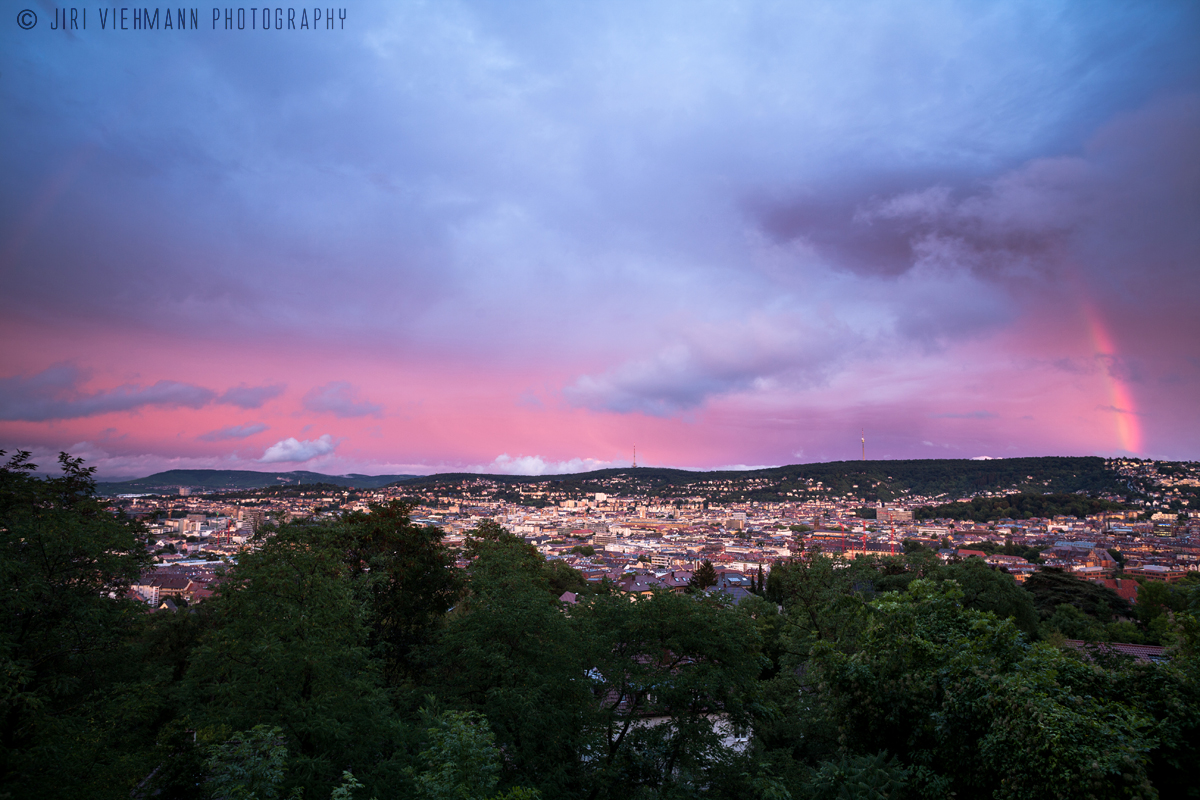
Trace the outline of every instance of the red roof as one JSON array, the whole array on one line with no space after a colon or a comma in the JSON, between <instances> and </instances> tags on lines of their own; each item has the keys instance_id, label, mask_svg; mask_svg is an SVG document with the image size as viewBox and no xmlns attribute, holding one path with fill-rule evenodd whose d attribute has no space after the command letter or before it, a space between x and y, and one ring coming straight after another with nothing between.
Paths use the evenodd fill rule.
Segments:
<instances>
[{"instance_id":1,"label":"red roof","mask_svg":"<svg viewBox=\"0 0 1200 800\"><path fill-rule=\"evenodd\" d=\"M1134 580L1126 579L1113 579L1095 579L1093 582L1101 584L1115 591L1118 595L1132 604L1136 603L1139 585Z\"/></svg>"}]
</instances>

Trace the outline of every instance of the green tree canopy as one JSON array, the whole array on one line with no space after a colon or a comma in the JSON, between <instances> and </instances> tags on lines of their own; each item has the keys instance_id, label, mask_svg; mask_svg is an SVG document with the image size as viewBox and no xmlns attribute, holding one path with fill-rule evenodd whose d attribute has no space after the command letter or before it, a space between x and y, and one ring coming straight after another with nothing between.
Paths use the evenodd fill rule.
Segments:
<instances>
[{"instance_id":1,"label":"green tree canopy","mask_svg":"<svg viewBox=\"0 0 1200 800\"><path fill-rule=\"evenodd\" d=\"M290 748L290 780L300 785L331 787L347 767L365 776L391 755L398 732L384 685L381 661L370 658L371 614L375 585L353 579L343 542L321 525L300 522L284 525L263 538L260 548L241 553L236 567L213 600L214 628L205 634L192 655L185 680L189 712L201 738L219 738L222 731L247 730L261 724L281 728Z\"/></svg>"},{"instance_id":2,"label":"green tree canopy","mask_svg":"<svg viewBox=\"0 0 1200 800\"><path fill-rule=\"evenodd\" d=\"M1046 568L1035 573L1025 580L1023 588L1033 595L1036 608L1043 618L1052 616L1060 605L1066 603L1074 606L1085 614L1101 623L1107 623L1119 616L1129 616L1133 613L1129 603L1107 587L1081 579L1055 568Z\"/></svg>"},{"instance_id":3,"label":"green tree canopy","mask_svg":"<svg viewBox=\"0 0 1200 800\"><path fill-rule=\"evenodd\" d=\"M16 793L69 792L74 780L88 780L70 747L80 741L75 726L86 722L77 716L96 693L113 681L131 679L130 643L138 630L146 607L126 598L127 590L148 563L144 531L138 524L113 516L94 496L93 470L65 453L58 456L62 476L42 481L34 476L30 453L21 451L0 467L0 750L0 785L23 788Z\"/></svg>"},{"instance_id":4,"label":"green tree canopy","mask_svg":"<svg viewBox=\"0 0 1200 800\"><path fill-rule=\"evenodd\" d=\"M692 591L701 591L717 584L718 578L715 568L711 562L706 559L701 564L693 573L692 577L689 580L688 588Z\"/></svg>"}]
</instances>

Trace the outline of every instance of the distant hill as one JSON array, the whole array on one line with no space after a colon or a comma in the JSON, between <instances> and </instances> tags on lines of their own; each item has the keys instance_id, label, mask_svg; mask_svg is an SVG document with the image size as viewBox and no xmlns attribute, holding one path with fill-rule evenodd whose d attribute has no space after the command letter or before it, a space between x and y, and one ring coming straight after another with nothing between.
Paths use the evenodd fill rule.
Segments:
<instances>
[{"instance_id":1,"label":"distant hill","mask_svg":"<svg viewBox=\"0 0 1200 800\"><path fill-rule=\"evenodd\" d=\"M1099 457L1032 457L988 460L952 459L850 461L792 465L757 470L708 472L650 467L604 469L593 472L536 476L445 473L425 476L403 475L328 475L305 471L278 473L226 470L173 470L130 481L99 483L98 490L105 495L152 492L175 492L181 485L198 490L240 491L303 484L322 484L370 489L399 484L419 490L454 493L463 491L483 480L499 486L495 499L520 500L517 487L538 484L572 495L599 492L666 497L699 496L714 502L801 500L825 497L857 498L866 503L889 502L914 497L958 499L984 492L1020 492L1032 495L1077 493L1126 495L1125 481Z\"/></svg>"},{"instance_id":2,"label":"distant hill","mask_svg":"<svg viewBox=\"0 0 1200 800\"><path fill-rule=\"evenodd\" d=\"M850 461L792 465L755 470L706 472L650 467L604 469L585 473L534 476L445 473L417 477L404 481L405 486L447 489L484 480L507 486L549 484L557 491L585 494L592 492L656 495L662 497L697 495L716 501L773 501L799 497L795 490L813 491L812 482L820 481L824 494L842 497L856 497L866 502L890 501L913 496L959 498L985 492L1124 494L1127 490L1124 480L1099 457L1024 457L991 460L949 459Z\"/></svg>"},{"instance_id":3,"label":"distant hill","mask_svg":"<svg viewBox=\"0 0 1200 800\"><path fill-rule=\"evenodd\" d=\"M336 476L306 471L298 471L278 473L241 470L170 470L134 480L115 482L97 482L98 493L105 495L136 493L175 492L180 486L201 490L224 490L257 489L275 486L306 484L325 484L368 489L386 486L417 477L412 475L382 475L376 476L356 474Z\"/></svg>"}]
</instances>

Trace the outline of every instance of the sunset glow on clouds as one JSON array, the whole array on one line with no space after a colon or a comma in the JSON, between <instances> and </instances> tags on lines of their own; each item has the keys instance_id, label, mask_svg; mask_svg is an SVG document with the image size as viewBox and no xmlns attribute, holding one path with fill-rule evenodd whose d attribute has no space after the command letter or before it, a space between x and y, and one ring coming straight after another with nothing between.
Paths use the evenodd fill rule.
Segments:
<instances>
[{"instance_id":1,"label":"sunset glow on clouds","mask_svg":"<svg viewBox=\"0 0 1200 800\"><path fill-rule=\"evenodd\" d=\"M404 2L348 6L345 31L102 30L51 31L44 12L33 31L0 22L4 183L0 184L0 449L31 448L45 466L64 448L116 478L178 467L385 473L456 471L541 474L628 465L636 444L639 464L709 469L857 458L863 429L871 458L1124 454L1177 459L1200 458L1200 56L1195 3L993 3L613 4Z\"/></svg>"}]
</instances>

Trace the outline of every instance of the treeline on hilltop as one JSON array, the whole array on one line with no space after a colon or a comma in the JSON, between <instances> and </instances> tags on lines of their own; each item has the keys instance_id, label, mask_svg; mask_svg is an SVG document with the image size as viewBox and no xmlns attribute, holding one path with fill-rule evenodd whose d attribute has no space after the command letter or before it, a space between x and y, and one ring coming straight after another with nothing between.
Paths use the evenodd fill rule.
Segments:
<instances>
[{"instance_id":1,"label":"treeline on hilltop","mask_svg":"<svg viewBox=\"0 0 1200 800\"><path fill-rule=\"evenodd\" d=\"M1027 488L1037 491L1078 492L1095 493L1122 489L1116 473L1107 468L1104 459L1096 457L1031 457L987 460L953 459L928 459L836 462L783 467L755 472L766 477L796 481L809 479L822 482L835 495L857 497L869 502L888 502L908 494L966 496L979 492ZM763 496L748 499L767 499Z\"/></svg>"},{"instance_id":2,"label":"treeline on hilltop","mask_svg":"<svg viewBox=\"0 0 1200 800\"><path fill-rule=\"evenodd\" d=\"M900 557L843 561L818 556L775 566L764 588L734 606L723 593L656 593L630 600L606 582L597 587L489 521L472 530L464 545L472 565L459 571L437 528L413 524L403 503L262 531L210 600L179 613L154 613L123 595L148 562L143 528L111 514L95 498L89 469L64 455L62 478L37 480L23 452L0 468L0 796L52 798L414 798L579 800L1008 797L1175 797L1193 790L1192 764L1200 763L1200 591L1195 584L1146 586L1134 609L1110 591L1062 573L1039 572L1022 587L977 559L945 564L919 546ZM1063 637L1159 641L1170 646L1170 663L1145 663L1059 647ZM576 605L558 600L567 589L579 594Z\"/></svg>"},{"instance_id":3,"label":"treeline on hilltop","mask_svg":"<svg viewBox=\"0 0 1200 800\"><path fill-rule=\"evenodd\" d=\"M1077 494L1042 494L1017 493L998 497L976 497L970 500L933 506L923 506L914 510L914 519L923 520L940 518L981 522L992 522L1002 519L1052 518L1056 516L1073 516L1081 519L1091 515L1129 508L1126 504L1097 499Z\"/></svg>"},{"instance_id":4,"label":"treeline on hilltop","mask_svg":"<svg viewBox=\"0 0 1200 800\"><path fill-rule=\"evenodd\" d=\"M992 460L940 459L835 462L793 465L755 470L699 472L655 467L615 468L569 475L539 476L440 474L404 480L404 488L456 490L484 479L506 488L535 484L576 497L595 492L653 495L665 498L697 496L716 502L775 502L802 499L801 492L819 496L856 497L866 502L889 502L911 494L930 496L968 496L981 492L1025 489L1032 492L1089 493L1126 492L1125 482L1098 457L1035 457ZM533 503L514 492L502 492L505 498Z\"/></svg>"},{"instance_id":5,"label":"treeline on hilltop","mask_svg":"<svg viewBox=\"0 0 1200 800\"><path fill-rule=\"evenodd\" d=\"M170 470L154 474L144 478L125 481L103 482L97 484L97 493L110 496L123 493L152 492L162 490L173 490L180 486L211 490L238 490L267 489L278 486L330 485L342 489L351 487L361 489L381 488L414 477L410 475L381 475L375 476L356 474L337 476L305 471L275 473L246 470L220 470L198 469L194 470Z\"/></svg>"},{"instance_id":6,"label":"treeline on hilltop","mask_svg":"<svg viewBox=\"0 0 1200 800\"><path fill-rule=\"evenodd\" d=\"M213 500L228 499L294 498L346 492L350 488L339 484L314 482L310 484L297 484L275 485L254 489L224 491L212 496Z\"/></svg>"}]
</instances>

